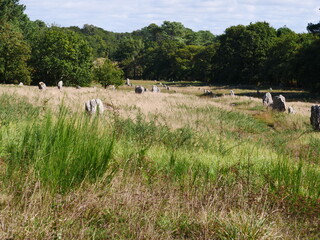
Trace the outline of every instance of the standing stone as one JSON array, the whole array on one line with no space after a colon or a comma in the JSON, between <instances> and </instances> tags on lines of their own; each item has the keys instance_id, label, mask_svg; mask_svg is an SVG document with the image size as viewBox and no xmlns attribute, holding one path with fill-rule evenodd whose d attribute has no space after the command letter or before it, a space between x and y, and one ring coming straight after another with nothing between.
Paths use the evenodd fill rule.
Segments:
<instances>
[{"instance_id":1,"label":"standing stone","mask_svg":"<svg viewBox=\"0 0 320 240\"><path fill-rule=\"evenodd\" d=\"M128 77L126 80L126 84L127 86L131 86L130 81L130 79Z\"/></svg>"},{"instance_id":2,"label":"standing stone","mask_svg":"<svg viewBox=\"0 0 320 240\"><path fill-rule=\"evenodd\" d=\"M76 88L77 89L81 89L81 86L77 85Z\"/></svg>"},{"instance_id":3,"label":"standing stone","mask_svg":"<svg viewBox=\"0 0 320 240\"><path fill-rule=\"evenodd\" d=\"M97 111L97 109L100 115L103 114L104 110L104 106L101 100L99 99L92 99L88 101L85 104L85 109L89 114L94 115Z\"/></svg>"},{"instance_id":4,"label":"standing stone","mask_svg":"<svg viewBox=\"0 0 320 240\"><path fill-rule=\"evenodd\" d=\"M272 95L268 92L263 96L262 101L263 99L263 105L268 106L272 105L273 104Z\"/></svg>"},{"instance_id":5,"label":"standing stone","mask_svg":"<svg viewBox=\"0 0 320 240\"><path fill-rule=\"evenodd\" d=\"M319 131L320 129L320 106L318 105L313 105L311 108L311 114L310 121L313 128L315 130Z\"/></svg>"},{"instance_id":6,"label":"standing stone","mask_svg":"<svg viewBox=\"0 0 320 240\"><path fill-rule=\"evenodd\" d=\"M63 81L59 81L57 85L58 89L61 90L62 90L63 85Z\"/></svg>"},{"instance_id":7,"label":"standing stone","mask_svg":"<svg viewBox=\"0 0 320 240\"><path fill-rule=\"evenodd\" d=\"M160 93L160 89L155 85L153 85L152 88L152 92L159 93Z\"/></svg>"},{"instance_id":8,"label":"standing stone","mask_svg":"<svg viewBox=\"0 0 320 240\"><path fill-rule=\"evenodd\" d=\"M273 99L273 103L272 108L275 110L284 112L284 110L285 112L287 108L286 105L286 101L284 96L280 95L279 96L275 96Z\"/></svg>"},{"instance_id":9,"label":"standing stone","mask_svg":"<svg viewBox=\"0 0 320 240\"><path fill-rule=\"evenodd\" d=\"M39 82L38 86L40 90L45 90L46 88L46 84L43 82Z\"/></svg>"},{"instance_id":10,"label":"standing stone","mask_svg":"<svg viewBox=\"0 0 320 240\"><path fill-rule=\"evenodd\" d=\"M145 93L145 88L142 86L136 86L135 89L135 93L142 94L144 91Z\"/></svg>"},{"instance_id":11,"label":"standing stone","mask_svg":"<svg viewBox=\"0 0 320 240\"><path fill-rule=\"evenodd\" d=\"M19 86L23 86L25 85L21 82L17 85Z\"/></svg>"},{"instance_id":12,"label":"standing stone","mask_svg":"<svg viewBox=\"0 0 320 240\"><path fill-rule=\"evenodd\" d=\"M231 89L230 94L233 98L235 95L234 91L232 90Z\"/></svg>"},{"instance_id":13,"label":"standing stone","mask_svg":"<svg viewBox=\"0 0 320 240\"><path fill-rule=\"evenodd\" d=\"M293 107L291 106L289 107L288 108L288 113L290 114L294 114L295 113Z\"/></svg>"}]
</instances>

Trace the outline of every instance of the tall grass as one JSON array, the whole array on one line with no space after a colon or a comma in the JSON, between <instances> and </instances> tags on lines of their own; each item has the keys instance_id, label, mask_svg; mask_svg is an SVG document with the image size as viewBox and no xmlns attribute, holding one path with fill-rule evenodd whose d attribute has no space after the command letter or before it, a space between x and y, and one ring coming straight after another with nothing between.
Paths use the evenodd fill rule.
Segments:
<instances>
[{"instance_id":1,"label":"tall grass","mask_svg":"<svg viewBox=\"0 0 320 240\"><path fill-rule=\"evenodd\" d=\"M100 126L100 119L97 117L92 119L88 116L82 115L67 116L67 111L62 107L56 120L53 113L49 112L41 119L34 120L22 129L17 139L8 143L8 148L9 156L7 160L7 170L8 178L15 171L23 171L34 167L35 173L44 184L49 186L55 191L64 192L75 186L80 184L84 179L94 180L105 173L111 158L114 141L112 133L105 134Z\"/></svg>"}]
</instances>

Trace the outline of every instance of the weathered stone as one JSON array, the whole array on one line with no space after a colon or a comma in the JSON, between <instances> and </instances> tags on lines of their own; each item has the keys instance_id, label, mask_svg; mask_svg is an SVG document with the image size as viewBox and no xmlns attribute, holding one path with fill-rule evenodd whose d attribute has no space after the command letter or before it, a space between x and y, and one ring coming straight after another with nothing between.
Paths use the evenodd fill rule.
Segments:
<instances>
[{"instance_id":1,"label":"weathered stone","mask_svg":"<svg viewBox=\"0 0 320 240\"><path fill-rule=\"evenodd\" d=\"M76 86L76 89L81 89L81 86L77 85L79 86Z\"/></svg>"},{"instance_id":2,"label":"weathered stone","mask_svg":"<svg viewBox=\"0 0 320 240\"><path fill-rule=\"evenodd\" d=\"M160 93L160 89L155 85L153 85L152 88L152 92L159 93Z\"/></svg>"},{"instance_id":3,"label":"weathered stone","mask_svg":"<svg viewBox=\"0 0 320 240\"><path fill-rule=\"evenodd\" d=\"M142 86L136 86L135 89L135 93L142 94L144 91L145 93L145 88Z\"/></svg>"},{"instance_id":4,"label":"weathered stone","mask_svg":"<svg viewBox=\"0 0 320 240\"><path fill-rule=\"evenodd\" d=\"M262 99L263 103L263 105L268 106L272 105L273 103L272 96L268 91L263 97Z\"/></svg>"},{"instance_id":5,"label":"weathered stone","mask_svg":"<svg viewBox=\"0 0 320 240\"><path fill-rule=\"evenodd\" d=\"M294 114L295 112L292 106L289 106L288 109L288 113L290 114Z\"/></svg>"},{"instance_id":6,"label":"weathered stone","mask_svg":"<svg viewBox=\"0 0 320 240\"><path fill-rule=\"evenodd\" d=\"M99 114L103 114L104 110L104 106L101 100L99 99L92 99L88 101L85 104L85 109L88 113L92 115L96 114L97 110Z\"/></svg>"},{"instance_id":7,"label":"weathered stone","mask_svg":"<svg viewBox=\"0 0 320 240\"><path fill-rule=\"evenodd\" d=\"M235 94L233 90L232 91L231 89L230 94L232 97L236 95Z\"/></svg>"},{"instance_id":8,"label":"weathered stone","mask_svg":"<svg viewBox=\"0 0 320 240\"><path fill-rule=\"evenodd\" d=\"M273 99L272 109L273 108L275 110L284 112L284 110L285 112L287 108L286 105L286 101L284 96L280 95L279 96L275 96Z\"/></svg>"},{"instance_id":9,"label":"weathered stone","mask_svg":"<svg viewBox=\"0 0 320 240\"><path fill-rule=\"evenodd\" d=\"M63 81L59 81L57 85L58 89L61 90L63 86Z\"/></svg>"},{"instance_id":10,"label":"weathered stone","mask_svg":"<svg viewBox=\"0 0 320 240\"><path fill-rule=\"evenodd\" d=\"M126 80L126 84L127 86L131 86L130 81L130 79L128 77Z\"/></svg>"},{"instance_id":11,"label":"weathered stone","mask_svg":"<svg viewBox=\"0 0 320 240\"><path fill-rule=\"evenodd\" d=\"M45 90L46 88L46 84L43 82L39 82L38 86L40 90Z\"/></svg>"},{"instance_id":12,"label":"weathered stone","mask_svg":"<svg viewBox=\"0 0 320 240\"><path fill-rule=\"evenodd\" d=\"M311 113L310 122L314 130L320 131L320 106L318 105L313 105L311 108Z\"/></svg>"},{"instance_id":13,"label":"weathered stone","mask_svg":"<svg viewBox=\"0 0 320 240\"><path fill-rule=\"evenodd\" d=\"M17 85L19 86L23 86L25 85L21 82Z\"/></svg>"}]
</instances>

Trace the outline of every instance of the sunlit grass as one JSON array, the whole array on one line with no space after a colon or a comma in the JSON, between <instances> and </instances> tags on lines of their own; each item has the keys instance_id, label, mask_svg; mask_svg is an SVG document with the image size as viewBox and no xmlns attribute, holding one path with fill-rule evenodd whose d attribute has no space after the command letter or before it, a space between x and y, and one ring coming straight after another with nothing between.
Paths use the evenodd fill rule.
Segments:
<instances>
[{"instance_id":1,"label":"sunlit grass","mask_svg":"<svg viewBox=\"0 0 320 240\"><path fill-rule=\"evenodd\" d=\"M3 115L0 130L0 217L4 226L0 232L0 238L29 239L93 239L300 239L316 239L320 235L316 230L319 223L320 171L318 164L319 136L311 131L308 125L308 118L303 115L290 115L274 113L258 108L257 101L239 97L223 97L219 99L204 99L182 94L146 94L142 96L129 92L94 89L83 89L79 92L73 89L62 94L50 88L47 93L40 93L33 89L26 89L32 93L21 100L20 94L6 96L2 99L13 99L0 106L10 114ZM113 102L115 111L106 111L101 117L91 117L85 114L82 102L90 97L99 97L105 102ZM32 96L42 94L42 99L36 101ZM17 105L22 111L9 111ZM44 99L49 99L45 107L41 107Z\"/></svg>"}]
</instances>

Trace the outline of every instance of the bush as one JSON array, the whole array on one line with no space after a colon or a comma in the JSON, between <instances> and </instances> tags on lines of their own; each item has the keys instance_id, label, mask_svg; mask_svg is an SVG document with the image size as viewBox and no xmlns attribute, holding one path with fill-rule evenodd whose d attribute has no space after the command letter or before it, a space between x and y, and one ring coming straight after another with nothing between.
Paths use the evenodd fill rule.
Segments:
<instances>
[{"instance_id":1,"label":"bush","mask_svg":"<svg viewBox=\"0 0 320 240\"><path fill-rule=\"evenodd\" d=\"M124 73L123 72L117 65L110 60L108 59L103 59L102 62L104 62L99 64L97 63L96 65L93 72L94 74L95 80L100 83L104 86L113 85L118 86L123 84L123 77Z\"/></svg>"}]
</instances>

